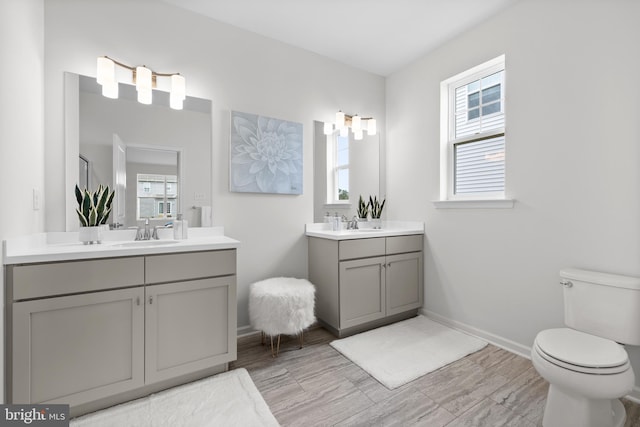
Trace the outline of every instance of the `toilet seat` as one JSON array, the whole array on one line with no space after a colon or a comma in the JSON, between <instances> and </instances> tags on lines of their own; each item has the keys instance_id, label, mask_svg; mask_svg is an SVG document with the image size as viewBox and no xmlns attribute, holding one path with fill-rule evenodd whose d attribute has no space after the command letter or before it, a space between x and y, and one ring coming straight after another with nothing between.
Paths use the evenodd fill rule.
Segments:
<instances>
[{"instance_id":1,"label":"toilet seat","mask_svg":"<svg viewBox=\"0 0 640 427\"><path fill-rule=\"evenodd\" d=\"M535 351L545 360L555 365L565 369L586 374L603 375L611 375L623 372L631 368L627 353L621 345L610 340L567 328L559 328L546 330L539 333L534 344Z\"/></svg>"}]
</instances>

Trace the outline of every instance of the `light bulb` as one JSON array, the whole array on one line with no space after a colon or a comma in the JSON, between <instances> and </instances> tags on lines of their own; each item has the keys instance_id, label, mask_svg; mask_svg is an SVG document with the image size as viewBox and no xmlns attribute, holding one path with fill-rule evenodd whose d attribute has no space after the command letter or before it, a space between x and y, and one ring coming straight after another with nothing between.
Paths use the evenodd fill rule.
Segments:
<instances>
[{"instance_id":1,"label":"light bulb","mask_svg":"<svg viewBox=\"0 0 640 427\"><path fill-rule=\"evenodd\" d=\"M376 120L372 118L372 119L367 120L367 131L368 135L376 135L377 131L377 125Z\"/></svg>"},{"instance_id":2,"label":"light bulb","mask_svg":"<svg viewBox=\"0 0 640 427\"><path fill-rule=\"evenodd\" d=\"M362 140L363 138L363 130L361 129L355 129L353 130L354 134L354 139L357 140Z\"/></svg>"},{"instance_id":3,"label":"light bulb","mask_svg":"<svg viewBox=\"0 0 640 427\"><path fill-rule=\"evenodd\" d=\"M173 74L175 75L171 75L171 95L178 99L184 100L186 97L186 82L184 77L178 74Z\"/></svg>"},{"instance_id":4,"label":"light bulb","mask_svg":"<svg viewBox=\"0 0 640 427\"><path fill-rule=\"evenodd\" d=\"M150 89L139 89L137 93L137 98L138 102L148 105L152 103L152 90Z\"/></svg>"},{"instance_id":5,"label":"light bulb","mask_svg":"<svg viewBox=\"0 0 640 427\"><path fill-rule=\"evenodd\" d=\"M152 71L144 66L137 66L136 69L136 89L139 91L152 91Z\"/></svg>"},{"instance_id":6,"label":"light bulb","mask_svg":"<svg viewBox=\"0 0 640 427\"><path fill-rule=\"evenodd\" d=\"M184 98L181 97L176 95L175 96L173 92L170 95L170 108L177 110L182 110L183 106Z\"/></svg>"},{"instance_id":7,"label":"light bulb","mask_svg":"<svg viewBox=\"0 0 640 427\"><path fill-rule=\"evenodd\" d=\"M115 63L110 58L106 57L97 57L97 69L96 80L98 84L102 85L110 83L115 82Z\"/></svg>"},{"instance_id":8,"label":"light bulb","mask_svg":"<svg viewBox=\"0 0 640 427\"><path fill-rule=\"evenodd\" d=\"M108 98L115 99L117 99L119 95L119 89L118 82L114 81L112 82L106 82L102 84L102 95Z\"/></svg>"},{"instance_id":9,"label":"light bulb","mask_svg":"<svg viewBox=\"0 0 640 427\"><path fill-rule=\"evenodd\" d=\"M356 132L357 130L361 130L361 117L357 115L356 115L352 117L352 124L351 126L353 131Z\"/></svg>"},{"instance_id":10,"label":"light bulb","mask_svg":"<svg viewBox=\"0 0 640 427\"><path fill-rule=\"evenodd\" d=\"M345 114L341 111L340 111L336 113L336 118L335 122L336 128L341 128L345 126Z\"/></svg>"}]
</instances>

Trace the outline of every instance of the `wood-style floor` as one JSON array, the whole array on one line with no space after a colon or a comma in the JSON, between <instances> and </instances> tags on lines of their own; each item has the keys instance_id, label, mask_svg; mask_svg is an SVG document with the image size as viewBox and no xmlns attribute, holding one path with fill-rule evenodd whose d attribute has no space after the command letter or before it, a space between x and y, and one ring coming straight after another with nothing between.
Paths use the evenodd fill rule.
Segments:
<instances>
[{"instance_id":1,"label":"wood-style floor","mask_svg":"<svg viewBox=\"0 0 640 427\"><path fill-rule=\"evenodd\" d=\"M246 368L281 426L418 426L439 427L482 426L493 427L502 426L525 427L540 426L548 385L537 373L529 360L491 345L475 353L392 391L384 387L363 370L328 345L335 337L322 328L315 328L305 334L305 347L299 350L297 338L283 337L279 357L272 359L269 346L261 346L259 334L242 337L238 339L238 359L230 368ZM628 418L625 426L640 426L640 405L624 400Z\"/></svg>"}]
</instances>

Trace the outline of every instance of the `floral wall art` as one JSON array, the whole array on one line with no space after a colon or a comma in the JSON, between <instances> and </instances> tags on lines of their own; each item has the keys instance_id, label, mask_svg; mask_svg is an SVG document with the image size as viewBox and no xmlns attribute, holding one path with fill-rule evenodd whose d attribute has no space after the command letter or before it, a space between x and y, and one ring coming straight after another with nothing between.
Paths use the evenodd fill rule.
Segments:
<instances>
[{"instance_id":1,"label":"floral wall art","mask_svg":"<svg viewBox=\"0 0 640 427\"><path fill-rule=\"evenodd\" d=\"M303 178L303 124L253 114L231 111L230 172L230 191L235 192L267 193L286 194L302 194Z\"/></svg>"}]
</instances>

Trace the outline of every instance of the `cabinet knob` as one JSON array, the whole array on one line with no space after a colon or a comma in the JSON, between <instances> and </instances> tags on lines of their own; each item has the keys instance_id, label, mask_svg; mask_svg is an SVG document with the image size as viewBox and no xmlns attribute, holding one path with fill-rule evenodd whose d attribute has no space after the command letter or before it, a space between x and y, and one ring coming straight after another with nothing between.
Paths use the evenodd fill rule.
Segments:
<instances>
[{"instance_id":1,"label":"cabinet knob","mask_svg":"<svg viewBox=\"0 0 640 427\"><path fill-rule=\"evenodd\" d=\"M153 296L149 296L149 304L151 305L153 302Z\"/></svg>"},{"instance_id":2,"label":"cabinet knob","mask_svg":"<svg viewBox=\"0 0 640 427\"><path fill-rule=\"evenodd\" d=\"M567 288L571 288L573 285L574 284L570 281L562 279L560 282L561 285Z\"/></svg>"}]
</instances>

